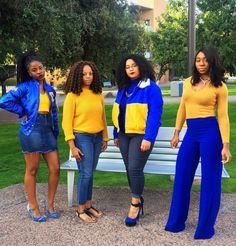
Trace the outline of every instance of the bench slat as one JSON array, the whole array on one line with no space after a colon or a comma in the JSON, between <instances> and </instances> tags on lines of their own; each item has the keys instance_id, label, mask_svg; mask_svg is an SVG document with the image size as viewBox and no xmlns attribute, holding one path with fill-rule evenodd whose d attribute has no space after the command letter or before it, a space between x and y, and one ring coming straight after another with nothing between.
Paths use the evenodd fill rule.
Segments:
<instances>
[{"instance_id":1,"label":"bench slat","mask_svg":"<svg viewBox=\"0 0 236 246\"><path fill-rule=\"evenodd\" d=\"M175 129L174 127L160 127L159 130L158 134L156 138L157 141L162 140L170 141L170 139L172 139ZM113 128L112 126L108 126L108 136L111 141L113 138ZM179 137L180 141L182 141L187 129L188 128L182 128L181 133L180 131Z\"/></svg>"},{"instance_id":2,"label":"bench slat","mask_svg":"<svg viewBox=\"0 0 236 246\"><path fill-rule=\"evenodd\" d=\"M168 141L163 141L159 140L161 141L155 141L154 145L154 149L155 147L158 148L171 148L170 145L170 140ZM109 140L108 142L108 146L106 151L119 151L119 147L118 149L114 144L113 140ZM180 141L177 147L178 148L180 147L181 143Z\"/></svg>"},{"instance_id":3,"label":"bench slat","mask_svg":"<svg viewBox=\"0 0 236 246\"><path fill-rule=\"evenodd\" d=\"M175 173L175 162L168 162L162 163L164 162L148 160L146 166L145 164L144 173L157 174L163 174L174 175ZM125 165L117 160L114 160L111 165L111 160L100 160L98 164L97 169L99 171L108 170L111 172L126 172Z\"/></svg>"},{"instance_id":4,"label":"bench slat","mask_svg":"<svg viewBox=\"0 0 236 246\"><path fill-rule=\"evenodd\" d=\"M156 138L157 141L161 140L170 141L172 138L174 134L175 128L173 127L160 127L159 130L158 134ZM182 141L187 129L188 128L182 128L181 133L180 131L179 137L180 141Z\"/></svg>"},{"instance_id":5,"label":"bench slat","mask_svg":"<svg viewBox=\"0 0 236 246\"><path fill-rule=\"evenodd\" d=\"M150 154L148 159L151 160L171 160L175 161L177 157L177 155L161 154L154 154L156 153L152 154L152 153ZM122 157L120 153L110 153L104 152L100 155L99 159L121 159Z\"/></svg>"},{"instance_id":6,"label":"bench slat","mask_svg":"<svg viewBox=\"0 0 236 246\"><path fill-rule=\"evenodd\" d=\"M150 153L149 159L172 160L176 160L176 157L178 153L178 148L174 149L168 148L158 148L154 147L151 154ZM118 147L114 147L114 149L109 148L104 152L101 153L99 158L103 159L104 158L119 159L123 158L122 157ZM69 159L69 160L74 161L75 161L75 158L71 155Z\"/></svg>"},{"instance_id":7,"label":"bench slat","mask_svg":"<svg viewBox=\"0 0 236 246\"><path fill-rule=\"evenodd\" d=\"M160 148L154 147L152 150L152 154L164 154L177 155L178 153L178 148L173 149L171 148ZM108 147L106 151L104 152L107 153L120 153L120 152L119 148L115 147ZM101 155L99 156L101 156L105 153L101 153Z\"/></svg>"}]
</instances>

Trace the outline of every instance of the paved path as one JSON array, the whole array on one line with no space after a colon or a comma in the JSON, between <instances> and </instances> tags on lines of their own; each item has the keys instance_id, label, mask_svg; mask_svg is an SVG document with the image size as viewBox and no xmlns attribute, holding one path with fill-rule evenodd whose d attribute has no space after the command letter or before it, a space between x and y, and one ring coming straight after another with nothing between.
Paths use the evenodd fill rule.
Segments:
<instances>
[{"instance_id":1,"label":"paved path","mask_svg":"<svg viewBox=\"0 0 236 246\"><path fill-rule=\"evenodd\" d=\"M14 114L2 109L0 109L0 123L15 123L19 121L18 118L19 117L15 114Z\"/></svg>"},{"instance_id":2,"label":"paved path","mask_svg":"<svg viewBox=\"0 0 236 246\"><path fill-rule=\"evenodd\" d=\"M0 189L0 241L2 246L35 245L97 245L109 246L112 245L136 245L175 246L196 246L200 245L229 246L236 246L236 195L226 194L222 194L222 202L220 211L215 228L217 233L211 240L193 240L193 236L196 228L198 213L198 207L199 193L192 193L192 196L189 215L185 231L177 234L167 232L163 229L167 219L171 196L171 192L166 192L148 189L144 191L145 205L145 215L136 227L132 228L127 228L124 224L123 220L129 207L129 192L127 188L121 187L105 188L94 188L94 205L105 212L105 216L99 219L97 223L88 225L75 216L74 208L68 208L67 203L66 185L59 185L56 200L56 209L62 214L59 220L49 220L45 223L35 223L27 216L26 209L27 203L23 185L19 184L2 189ZM47 192L47 186L41 184L37 186L37 192L39 201L45 199Z\"/></svg>"}]
</instances>

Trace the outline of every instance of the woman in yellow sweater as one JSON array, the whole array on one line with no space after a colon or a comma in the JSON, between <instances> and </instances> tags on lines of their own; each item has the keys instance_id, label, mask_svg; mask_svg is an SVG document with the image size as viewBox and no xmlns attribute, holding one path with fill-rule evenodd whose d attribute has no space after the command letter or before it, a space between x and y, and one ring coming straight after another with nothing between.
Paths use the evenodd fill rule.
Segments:
<instances>
[{"instance_id":1,"label":"woman in yellow sweater","mask_svg":"<svg viewBox=\"0 0 236 246\"><path fill-rule=\"evenodd\" d=\"M187 220L190 198L190 192L195 173L200 157L201 157L202 180L201 185L200 204L200 208L197 228L193 239L210 239L215 233L214 226L220 205L222 165L231 161L231 154L229 148L229 134L228 101L228 94L226 85L223 82L224 70L220 63L216 50L212 48L208 47L199 50L196 54L194 63L192 76L184 81L184 87L183 94L177 115L175 132L170 145L175 148L179 141L179 134L186 118L188 129L179 151L176 166L176 171L172 201L169 217L165 230L173 232L179 232L185 230L185 221ZM217 108L217 120L215 114Z\"/></svg>"},{"instance_id":2,"label":"woman in yellow sweater","mask_svg":"<svg viewBox=\"0 0 236 246\"><path fill-rule=\"evenodd\" d=\"M102 95L102 87L98 70L94 63L86 61L81 61L74 64L71 69L68 76L65 87L66 98L64 103L63 112L63 118L62 125L65 135L65 139L68 143L71 151L77 162L79 171L79 175L77 185L77 198L78 206L76 210L76 215L85 222L96 222L96 218L100 217L104 214L92 206L92 198L93 172L95 171L100 153L106 150L108 138L106 120L104 108L104 99Z\"/></svg>"}]
</instances>

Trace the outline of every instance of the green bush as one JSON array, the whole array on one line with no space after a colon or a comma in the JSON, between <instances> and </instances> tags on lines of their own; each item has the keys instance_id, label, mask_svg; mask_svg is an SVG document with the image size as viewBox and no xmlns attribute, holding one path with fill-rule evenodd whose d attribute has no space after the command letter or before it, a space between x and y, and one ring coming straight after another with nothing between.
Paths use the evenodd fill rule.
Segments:
<instances>
[{"instance_id":1,"label":"green bush","mask_svg":"<svg viewBox=\"0 0 236 246\"><path fill-rule=\"evenodd\" d=\"M5 85L10 86L16 86L17 82L16 77L11 77L13 78L10 78L5 81Z\"/></svg>"},{"instance_id":2,"label":"green bush","mask_svg":"<svg viewBox=\"0 0 236 246\"><path fill-rule=\"evenodd\" d=\"M60 83L62 84L59 84L55 87L59 90L64 90L65 86L65 83Z\"/></svg>"}]
</instances>

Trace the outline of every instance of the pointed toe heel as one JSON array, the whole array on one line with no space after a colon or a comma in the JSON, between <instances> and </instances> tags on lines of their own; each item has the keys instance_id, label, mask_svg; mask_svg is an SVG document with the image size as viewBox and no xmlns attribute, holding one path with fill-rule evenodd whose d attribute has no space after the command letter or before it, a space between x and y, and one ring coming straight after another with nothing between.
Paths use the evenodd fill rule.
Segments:
<instances>
[{"instance_id":1,"label":"pointed toe heel","mask_svg":"<svg viewBox=\"0 0 236 246\"><path fill-rule=\"evenodd\" d=\"M56 219L60 218L60 213L56 213L58 212L48 210L47 203L47 202L45 199L43 202L43 207L44 207L46 211L47 217L52 219Z\"/></svg>"},{"instance_id":2,"label":"pointed toe heel","mask_svg":"<svg viewBox=\"0 0 236 246\"><path fill-rule=\"evenodd\" d=\"M60 218L60 214L56 212L47 210L47 217L49 218L56 219Z\"/></svg>"},{"instance_id":3,"label":"pointed toe heel","mask_svg":"<svg viewBox=\"0 0 236 246\"><path fill-rule=\"evenodd\" d=\"M27 207L27 211L30 218L35 222L46 222L46 216L42 216L42 215L37 217L35 216L34 215L32 210L29 205L28 203Z\"/></svg>"}]
</instances>

